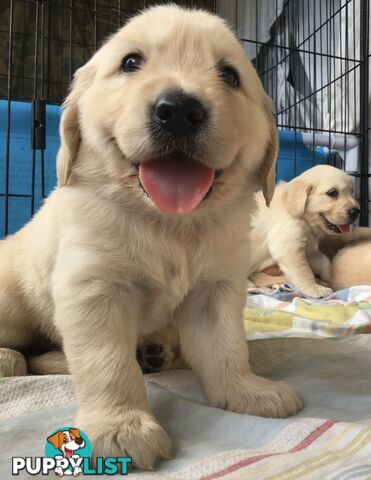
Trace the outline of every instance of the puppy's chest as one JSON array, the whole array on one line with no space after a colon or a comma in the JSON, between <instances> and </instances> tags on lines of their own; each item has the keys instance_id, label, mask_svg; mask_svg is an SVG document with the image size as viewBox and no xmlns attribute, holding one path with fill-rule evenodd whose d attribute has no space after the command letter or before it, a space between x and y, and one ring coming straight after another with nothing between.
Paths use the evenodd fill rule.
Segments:
<instances>
[{"instance_id":1,"label":"puppy's chest","mask_svg":"<svg viewBox=\"0 0 371 480\"><path fill-rule=\"evenodd\" d=\"M176 255L160 253L154 254L143 266L142 277L144 297L143 308L143 317L140 323L140 327L141 333L147 333L160 328L167 323L175 310L179 307L190 290L195 287L201 278L208 275L208 260L204 255L202 259L195 251L192 259L185 250L182 251L178 251Z\"/></svg>"},{"instance_id":2,"label":"puppy's chest","mask_svg":"<svg viewBox=\"0 0 371 480\"><path fill-rule=\"evenodd\" d=\"M205 285L235 276L238 269L245 264L241 259L241 250L235 236L228 235L221 229L209 231L205 230L196 237L189 232L187 236L178 234L169 235L151 235L151 241L141 242L141 248L130 249L130 256L132 264L138 275L136 279L140 285L142 296L141 318L139 328L141 333L147 333L163 326L170 320L190 292Z\"/></svg>"},{"instance_id":3,"label":"puppy's chest","mask_svg":"<svg viewBox=\"0 0 371 480\"><path fill-rule=\"evenodd\" d=\"M151 290L157 292L158 296L167 300L173 305L177 306L187 293L197 281L201 274L207 270L205 257L203 268L191 260L185 251L180 251L175 255L160 255L156 258L151 259L151 267L145 269L146 286Z\"/></svg>"},{"instance_id":4,"label":"puppy's chest","mask_svg":"<svg viewBox=\"0 0 371 480\"><path fill-rule=\"evenodd\" d=\"M308 228L308 231L306 233L306 244L305 249L307 254L309 254L313 252L313 251L317 251L319 247L318 240L318 239Z\"/></svg>"}]
</instances>

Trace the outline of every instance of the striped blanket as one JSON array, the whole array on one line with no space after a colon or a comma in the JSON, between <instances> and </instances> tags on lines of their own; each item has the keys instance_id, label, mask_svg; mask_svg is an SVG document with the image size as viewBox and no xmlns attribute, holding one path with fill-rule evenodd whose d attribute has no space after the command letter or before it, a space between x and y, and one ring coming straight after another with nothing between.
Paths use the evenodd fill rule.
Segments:
<instances>
[{"instance_id":1,"label":"striped blanket","mask_svg":"<svg viewBox=\"0 0 371 480\"><path fill-rule=\"evenodd\" d=\"M371 425L348 424L331 420L314 420L310 421L299 422L286 428L265 448L249 451L228 452L213 459L214 467L212 473L199 476L203 469L207 470L209 461L198 465L197 474L194 466L182 472L181 476L170 476L165 478L210 480L223 479L284 480L315 479L342 480L371 479Z\"/></svg>"},{"instance_id":2,"label":"striped blanket","mask_svg":"<svg viewBox=\"0 0 371 480\"><path fill-rule=\"evenodd\" d=\"M294 417L283 419L268 419L228 412L208 406L196 377L189 371L172 371L146 375L146 385L152 409L173 440L172 459L159 464L156 471L150 473L134 471L128 475L131 480L250 480L355 480L371 480L371 335L359 334L340 338L274 338L249 341L251 363L256 372L275 380L284 380L290 383L303 399L304 409ZM53 431L63 425L73 425L76 408L73 385L69 376L11 377L0 382L0 479L10 479L11 456L43 456L45 438ZM27 479L32 477L20 474L18 478ZM90 476L85 478L97 479L102 477Z\"/></svg>"},{"instance_id":3,"label":"striped blanket","mask_svg":"<svg viewBox=\"0 0 371 480\"><path fill-rule=\"evenodd\" d=\"M244 320L245 330L249 339L290 336L320 336L324 337L366 333L371 333L371 286L361 286L339 291L324 299L316 299L304 298L297 292L287 285L283 285L275 289L263 288L249 289L246 300L246 308L244 314Z\"/></svg>"}]
</instances>

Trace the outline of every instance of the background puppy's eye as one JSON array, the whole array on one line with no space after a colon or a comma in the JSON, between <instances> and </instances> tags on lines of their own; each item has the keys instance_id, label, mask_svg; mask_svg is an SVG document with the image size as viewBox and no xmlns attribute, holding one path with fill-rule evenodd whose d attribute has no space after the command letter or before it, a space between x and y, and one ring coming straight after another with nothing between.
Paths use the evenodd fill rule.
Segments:
<instances>
[{"instance_id":1,"label":"background puppy's eye","mask_svg":"<svg viewBox=\"0 0 371 480\"><path fill-rule=\"evenodd\" d=\"M240 85L240 81L239 76L238 74L234 68L226 65L221 65L223 66L219 66L218 70L220 78L227 84L233 87L237 87Z\"/></svg>"},{"instance_id":2,"label":"background puppy's eye","mask_svg":"<svg viewBox=\"0 0 371 480\"><path fill-rule=\"evenodd\" d=\"M335 198L338 196L338 191L335 189L330 189L330 190L326 192L326 195L330 197Z\"/></svg>"},{"instance_id":3,"label":"background puppy's eye","mask_svg":"<svg viewBox=\"0 0 371 480\"><path fill-rule=\"evenodd\" d=\"M121 70L126 73L131 73L136 71L139 70L142 65L144 61L143 57L141 55L134 53L127 55L122 61L121 66Z\"/></svg>"}]
</instances>

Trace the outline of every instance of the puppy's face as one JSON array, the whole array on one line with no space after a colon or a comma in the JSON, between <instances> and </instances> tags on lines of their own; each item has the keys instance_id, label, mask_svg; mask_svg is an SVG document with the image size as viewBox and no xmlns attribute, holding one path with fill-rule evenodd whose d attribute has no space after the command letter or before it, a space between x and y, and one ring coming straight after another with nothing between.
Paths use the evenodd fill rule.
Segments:
<instances>
[{"instance_id":1,"label":"puppy's face","mask_svg":"<svg viewBox=\"0 0 371 480\"><path fill-rule=\"evenodd\" d=\"M69 458L73 455L75 451L84 447L85 446L85 442L81 436L79 429L70 429L56 432L53 436L48 437L48 441L56 448L61 451L62 451L65 457Z\"/></svg>"},{"instance_id":2,"label":"puppy's face","mask_svg":"<svg viewBox=\"0 0 371 480\"><path fill-rule=\"evenodd\" d=\"M288 184L288 190L285 196L285 201L291 203L291 208L297 209L298 216L302 216L309 224L314 229L321 232L333 234L349 233L352 224L357 218L359 214L359 205L353 194L353 185L351 177L344 172L336 168L329 166L317 166L304 173ZM302 208L302 212L298 211ZM289 197L292 197L290 202Z\"/></svg>"},{"instance_id":3,"label":"puppy's face","mask_svg":"<svg viewBox=\"0 0 371 480\"><path fill-rule=\"evenodd\" d=\"M101 48L88 64L78 71L63 117L61 131L62 145L58 158L58 173L60 185L66 183L72 170L77 176L111 183L110 188L129 205L171 215L188 215L214 208L221 203L230 202L243 192L261 186L268 202L271 198L274 186L274 169L277 147L277 136L270 105L253 68L233 34L218 17L203 12L163 6L151 9L133 19ZM90 152L96 153L87 161L76 154L82 142Z\"/></svg>"}]
</instances>

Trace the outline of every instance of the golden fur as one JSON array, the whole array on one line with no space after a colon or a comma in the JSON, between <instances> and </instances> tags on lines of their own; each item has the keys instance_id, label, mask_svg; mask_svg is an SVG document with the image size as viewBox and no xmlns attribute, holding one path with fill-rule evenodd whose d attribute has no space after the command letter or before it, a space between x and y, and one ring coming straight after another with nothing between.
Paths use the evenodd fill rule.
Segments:
<instances>
[{"instance_id":1,"label":"golden fur","mask_svg":"<svg viewBox=\"0 0 371 480\"><path fill-rule=\"evenodd\" d=\"M274 264L278 264L286 279L305 295L316 297L326 296L331 293L331 289L318 283L315 277L317 276L325 282L330 283L330 260L319 248L320 240L331 238L341 234L331 234L325 220L337 225L342 225L350 222L348 211L359 206L352 193L352 178L342 171L331 166L323 165L311 168L288 183L277 184L271 206L267 208L260 193L257 193L258 209L252 221L251 241L254 246L255 255L253 261L249 268L251 273L260 271ZM332 189L336 189L338 193L336 199L326 194ZM351 237L351 234L346 234L345 237Z\"/></svg>"},{"instance_id":2,"label":"golden fur","mask_svg":"<svg viewBox=\"0 0 371 480\"><path fill-rule=\"evenodd\" d=\"M333 288L337 290L358 285L371 285L371 241L360 241L340 250L335 256L332 261L331 268L331 284Z\"/></svg>"},{"instance_id":3,"label":"golden fur","mask_svg":"<svg viewBox=\"0 0 371 480\"><path fill-rule=\"evenodd\" d=\"M23 348L42 335L63 346L76 388L78 411L76 423L91 438L97 456L132 455L135 465L147 469L153 468L156 459L169 457L171 441L151 412L142 375L135 354L138 336L151 333L170 322L178 323L182 351L186 360L198 374L210 405L238 412L271 417L283 417L295 413L302 405L289 386L253 375L249 366L247 348L241 318L244 303L246 263L250 254L246 247L254 190L262 187L266 203L273 197L277 134L269 102L254 70L234 36L221 19L205 12L185 10L175 6L161 6L149 10L133 19L107 42L76 75L61 119L61 145L57 160L59 186L29 224L0 243L0 347ZM224 173L214 181L211 195L191 214L181 217L170 216L159 211L140 188L136 164L157 155L147 127L147 112L158 94L169 88L179 88L198 95L208 107L210 124L197 160ZM222 60L234 65L241 77L241 87L233 90L220 79L216 67ZM123 56L139 50L147 60L138 72L128 75L119 70Z\"/></svg>"}]
</instances>

